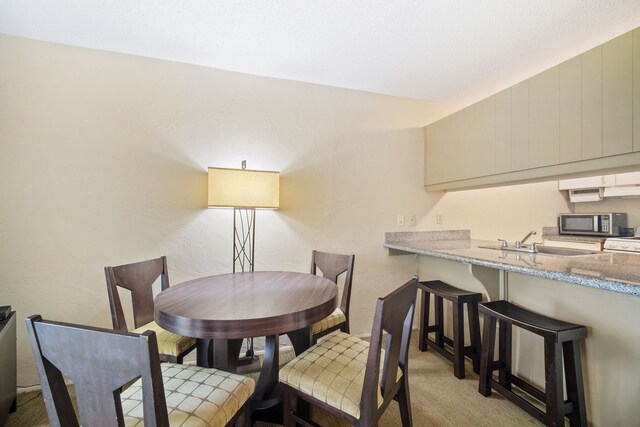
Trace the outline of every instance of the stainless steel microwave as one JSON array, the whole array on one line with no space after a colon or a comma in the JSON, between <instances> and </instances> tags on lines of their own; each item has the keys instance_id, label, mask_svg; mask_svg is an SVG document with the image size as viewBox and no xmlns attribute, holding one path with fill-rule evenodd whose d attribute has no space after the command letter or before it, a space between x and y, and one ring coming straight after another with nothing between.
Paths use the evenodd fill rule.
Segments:
<instances>
[{"instance_id":1,"label":"stainless steel microwave","mask_svg":"<svg viewBox=\"0 0 640 427\"><path fill-rule=\"evenodd\" d=\"M594 236L622 236L626 232L627 222L627 213L586 213L582 214L560 214L558 218L559 234L585 235Z\"/></svg>"}]
</instances>

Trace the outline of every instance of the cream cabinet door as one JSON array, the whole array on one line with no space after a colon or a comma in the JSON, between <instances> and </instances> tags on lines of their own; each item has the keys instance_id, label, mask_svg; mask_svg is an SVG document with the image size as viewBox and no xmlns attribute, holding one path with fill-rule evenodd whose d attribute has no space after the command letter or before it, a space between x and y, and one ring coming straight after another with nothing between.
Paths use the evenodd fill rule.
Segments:
<instances>
[{"instance_id":1,"label":"cream cabinet door","mask_svg":"<svg viewBox=\"0 0 640 427\"><path fill-rule=\"evenodd\" d=\"M462 111L462 118L464 133L462 156L463 173L462 178L465 179L478 177L493 174L495 169L495 153L494 149L495 131L495 118L494 97L489 97L470 106Z\"/></svg>"},{"instance_id":2,"label":"cream cabinet door","mask_svg":"<svg viewBox=\"0 0 640 427\"><path fill-rule=\"evenodd\" d=\"M560 148L559 137L559 68L557 66L536 75L529 79L529 152L528 167L533 168L558 164Z\"/></svg>"},{"instance_id":3,"label":"cream cabinet door","mask_svg":"<svg viewBox=\"0 0 640 427\"><path fill-rule=\"evenodd\" d=\"M426 128L425 140L426 144L425 151L425 184L427 185L458 180L462 178L464 171L461 160L463 153L462 147L463 137L463 130L460 113L455 113L433 123Z\"/></svg>"},{"instance_id":4,"label":"cream cabinet door","mask_svg":"<svg viewBox=\"0 0 640 427\"><path fill-rule=\"evenodd\" d=\"M582 54L582 160L602 157L602 50L602 45Z\"/></svg>"},{"instance_id":5,"label":"cream cabinet door","mask_svg":"<svg viewBox=\"0 0 640 427\"><path fill-rule=\"evenodd\" d=\"M633 34L629 32L606 43L602 47L602 114L603 156L610 156L632 152L633 140L632 134L633 126Z\"/></svg>"},{"instance_id":6,"label":"cream cabinet door","mask_svg":"<svg viewBox=\"0 0 640 427\"><path fill-rule=\"evenodd\" d=\"M582 120L581 116L582 92L582 62L581 55L561 64L559 68L559 155L560 163L564 163L582 160Z\"/></svg>"},{"instance_id":7,"label":"cream cabinet door","mask_svg":"<svg viewBox=\"0 0 640 427\"><path fill-rule=\"evenodd\" d=\"M511 89L506 89L493 96L494 100L495 116L495 162L494 173L504 173L512 170L511 161L511 154L512 150L511 145L512 134L511 111Z\"/></svg>"},{"instance_id":8,"label":"cream cabinet door","mask_svg":"<svg viewBox=\"0 0 640 427\"><path fill-rule=\"evenodd\" d=\"M511 146L511 170L515 171L527 169L529 160L529 81L527 80L511 87L511 127L512 131Z\"/></svg>"}]
</instances>

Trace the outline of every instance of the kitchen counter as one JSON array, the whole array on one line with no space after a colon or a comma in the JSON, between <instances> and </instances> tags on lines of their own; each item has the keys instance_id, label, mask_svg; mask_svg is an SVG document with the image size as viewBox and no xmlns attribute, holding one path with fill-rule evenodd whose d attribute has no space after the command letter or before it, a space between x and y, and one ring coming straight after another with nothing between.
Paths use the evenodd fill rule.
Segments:
<instances>
[{"instance_id":1,"label":"kitchen counter","mask_svg":"<svg viewBox=\"0 0 640 427\"><path fill-rule=\"evenodd\" d=\"M498 245L497 241L476 240L470 238L469 230L454 230L452 231L418 232L399 232L385 233L384 247L392 250L429 256L516 273L554 280L631 295L640 296L640 254L613 253L604 252L592 255L562 256L509 251L482 248L479 246Z\"/></svg>"},{"instance_id":2,"label":"kitchen counter","mask_svg":"<svg viewBox=\"0 0 640 427\"><path fill-rule=\"evenodd\" d=\"M542 315L586 326L589 334L581 346L587 415L590 426L635 425L640 417L640 407L637 403L640 375L637 365L640 358L640 333L637 326L640 321L640 299L633 296L640 296L640 254L610 253L606 252L570 257L522 253L480 248L479 246L498 246L500 242L472 239L468 230L386 233L384 245L391 255L416 254L416 271L421 280L441 280L466 291L483 293L483 300L493 301L503 299ZM541 389L545 386L544 347L538 337L521 328L512 328L512 372L525 378ZM446 330L452 332L451 316L447 315L444 319ZM445 312L450 309L450 305L444 305Z\"/></svg>"}]
</instances>

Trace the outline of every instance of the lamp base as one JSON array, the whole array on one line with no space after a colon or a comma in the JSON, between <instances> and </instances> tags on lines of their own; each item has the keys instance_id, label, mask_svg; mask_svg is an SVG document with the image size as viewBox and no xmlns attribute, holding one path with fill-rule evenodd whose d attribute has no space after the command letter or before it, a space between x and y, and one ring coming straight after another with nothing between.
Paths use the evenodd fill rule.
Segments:
<instances>
[{"instance_id":1,"label":"lamp base","mask_svg":"<svg viewBox=\"0 0 640 427\"><path fill-rule=\"evenodd\" d=\"M259 360L258 356L243 356L238 358L238 366L245 366L250 365L259 361Z\"/></svg>"}]
</instances>

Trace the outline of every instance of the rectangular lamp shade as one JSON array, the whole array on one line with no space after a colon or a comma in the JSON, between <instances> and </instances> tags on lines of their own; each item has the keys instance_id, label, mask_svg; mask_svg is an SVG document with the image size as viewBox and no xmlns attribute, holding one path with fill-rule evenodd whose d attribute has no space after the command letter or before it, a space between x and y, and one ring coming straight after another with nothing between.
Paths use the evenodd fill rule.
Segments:
<instances>
[{"instance_id":1,"label":"rectangular lamp shade","mask_svg":"<svg viewBox=\"0 0 640 427\"><path fill-rule=\"evenodd\" d=\"M216 168L209 167L208 172L208 207L260 208L270 208L275 209L279 208L279 172L238 169Z\"/></svg>"}]
</instances>

